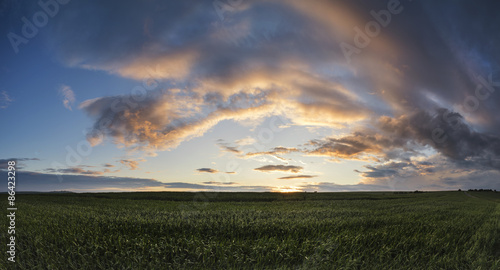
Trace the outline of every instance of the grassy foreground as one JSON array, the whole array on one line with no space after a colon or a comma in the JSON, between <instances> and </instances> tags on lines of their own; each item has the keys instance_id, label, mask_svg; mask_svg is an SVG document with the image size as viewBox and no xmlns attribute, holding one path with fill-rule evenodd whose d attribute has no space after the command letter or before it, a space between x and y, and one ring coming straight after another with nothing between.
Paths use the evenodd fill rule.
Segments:
<instances>
[{"instance_id":1,"label":"grassy foreground","mask_svg":"<svg viewBox=\"0 0 500 270\"><path fill-rule=\"evenodd\" d=\"M0 233L4 243L0 263L0 269L500 269L500 193L486 192L469 192L470 197L461 192L405 193L298 193L288 194L266 193L133 193L107 194L17 194L16 232L17 246L16 263L8 262L6 253L7 221L5 214ZM7 203L6 195L1 198Z\"/></svg>"}]
</instances>

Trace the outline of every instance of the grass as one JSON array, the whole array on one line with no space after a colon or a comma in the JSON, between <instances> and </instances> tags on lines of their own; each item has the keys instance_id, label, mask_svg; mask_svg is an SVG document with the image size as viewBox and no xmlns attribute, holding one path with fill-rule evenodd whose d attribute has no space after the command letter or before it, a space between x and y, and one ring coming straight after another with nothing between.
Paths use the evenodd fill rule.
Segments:
<instances>
[{"instance_id":1,"label":"grass","mask_svg":"<svg viewBox=\"0 0 500 270\"><path fill-rule=\"evenodd\" d=\"M18 194L16 219L17 263L9 263L6 254L0 262L0 269L500 269L500 193L486 192L469 192L475 199L461 192L397 193L293 193L289 194L269 193L163 193L60 194ZM0 231L3 240L7 238L5 221Z\"/></svg>"}]
</instances>

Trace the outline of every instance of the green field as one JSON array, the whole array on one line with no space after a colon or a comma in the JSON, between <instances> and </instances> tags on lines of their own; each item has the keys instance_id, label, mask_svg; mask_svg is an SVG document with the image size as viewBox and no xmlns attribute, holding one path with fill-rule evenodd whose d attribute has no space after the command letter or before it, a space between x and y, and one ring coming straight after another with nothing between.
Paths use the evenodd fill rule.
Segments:
<instances>
[{"instance_id":1,"label":"green field","mask_svg":"<svg viewBox=\"0 0 500 270\"><path fill-rule=\"evenodd\" d=\"M402 193L383 192L371 193L148 193L50 194L17 194L16 233L17 251L15 264L8 262L5 250L7 239L7 218L2 222L3 258L0 262L0 269L500 269L500 193L488 192L469 192L473 197L466 196L463 192ZM8 201L4 194L1 200Z\"/></svg>"}]
</instances>

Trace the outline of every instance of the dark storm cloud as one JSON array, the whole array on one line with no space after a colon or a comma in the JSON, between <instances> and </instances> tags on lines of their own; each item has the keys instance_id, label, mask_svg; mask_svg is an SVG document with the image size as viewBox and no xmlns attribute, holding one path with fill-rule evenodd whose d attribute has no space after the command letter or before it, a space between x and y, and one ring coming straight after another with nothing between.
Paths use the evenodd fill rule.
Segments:
<instances>
[{"instance_id":1,"label":"dark storm cloud","mask_svg":"<svg viewBox=\"0 0 500 270\"><path fill-rule=\"evenodd\" d=\"M356 172L361 173L362 176L368 178L378 178L391 177L402 176L401 174L402 170L408 167L412 167L414 165L410 163L398 162L389 162L391 163L381 165L373 166L365 166L365 168L369 170L367 171L361 171L355 170Z\"/></svg>"},{"instance_id":2,"label":"dark storm cloud","mask_svg":"<svg viewBox=\"0 0 500 270\"><path fill-rule=\"evenodd\" d=\"M397 119L386 117L382 117L379 121L380 128L386 132L390 132L398 137L408 141L415 141L419 143L431 145L435 149L444 155L454 160L458 161L471 159L479 162L482 164L500 169L498 160L500 160L500 136L494 134L478 132L465 122L463 118L460 114L452 112L446 109L439 109L435 114L431 114L421 111L409 116L404 116Z\"/></svg>"},{"instance_id":3,"label":"dark storm cloud","mask_svg":"<svg viewBox=\"0 0 500 270\"><path fill-rule=\"evenodd\" d=\"M482 165L477 162L469 160L457 162L440 154L429 157L424 161L402 162L390 162L382 164L370 166L365 166L365 170L361 171L357 171L362 177L362 183L372 185L386 185L389 189L396 190L430 190L482 188L487 188L497 189L500 185L498 178L500 175L500 171L491 167Z\"/></svg>"},{"instance_id":4,"label":"dark storm cloud","mask_svg":"<svg viewBox=\"0 0 500 270\"><path fill-rule=\"evenodd\" d=\"M311 155L321 155L345 159L369 159L371 155L379 159L387 160L394 159L407 160L407 152L412 152L415 156L425 146L429 146L450 159L458 161L472 160L486 166L494 167L500 170L500 137L494 134L477 132L465 122L460 114L444 109L438 109L435 113L431 114L425 111L420 111L394 118L383 116L378 119L374 129L368 129L338 138L326 138L322 140L315 140L308 143L314 148L306 152Z\"/></svg>"}]
</instances>

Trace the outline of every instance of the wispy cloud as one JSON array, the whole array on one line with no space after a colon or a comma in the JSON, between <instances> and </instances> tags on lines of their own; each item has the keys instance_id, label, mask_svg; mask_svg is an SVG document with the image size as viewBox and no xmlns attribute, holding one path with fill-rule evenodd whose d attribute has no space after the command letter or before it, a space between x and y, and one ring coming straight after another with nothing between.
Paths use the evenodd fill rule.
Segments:
<instances>
[{"instance_id":1,"label":"wispy cloud","mask_svg":"<svg viewBox=\"0 0 500 270\"><path fill-rule=\"evenodd\" d=\"M282 155L296 152L300 152L302 151L297 148L291 147L293 148L279 146L277 147L275 147L269 151L257 152L249 152L244 155L247 157L251 157L255 156L268 155L273 156L279 159L284 160L286 160L280 156Z\"/></svg>"},{"instance_id":2,"label":"wispy cloud","mask_svg":"<svg viewBox=\"0 0 500 270\"><path fill-rule=\"evenodd\" d=\"M242 152L236 146L232 146L222 140L218 140L217 144L220 148L222 151L229 152L237 154L241 154Z\"/></svg>"},{"instance_id":3,"label":"wispy cloud","mask_svg":"<svg viewBox=\"0 0 500 270\"><path fill-rule=\"evenodd\" d=\"M59 88L59 93L61 94L64 107L71 111L72 111L72 107L76 99L73 91L70 87L66 85L62 85L60 89Z\"/></svg>"},{"instance_id":4,"label":"wispy cloud","mask_svg":"<svg viewBox=\"0 0 500 270\"><path fill-rule=\"evenodd\" d=\"M219 182L213 181L209 181L207 182L203 182L203 184L208 185L224 185L222 186L227 185L237 185L240 183L230 182Z\"/></svg>"},{"instance_id":5,"label":"wispy cloud","mask_svg":"<svg viewBox=\"0 0 500 270\"><path fill-rule=\"evenodd\" d=\"M309 178L313 178L318 176L316 175L291 175L293 176L288 176L277 178L280 179L294 179Z\"/></svg>"},{"instance_id":6,"label":"wispy cloud","mask_svg":"<svg viewBox=\"0 0 500 270\"><path fill-rule=\"evenodd\" d=\"M104 171L86 170L79 167L73 167L72 168L58 169L54 169L51 168L49 169L44 170L51 173L76 174L89 175L100 175L104 174Z\"/></svg>"},{"instance_id":7,"label":"wispy cloud","mask_svg":"<svg viewBox=\"0 0 500 270\"><path fill-rule=\"evenodd\" d=\"M215 169L209 168L200 168L195 171L206 173L218 173L219 171Z\"/></svg>"},{"instance_id":8,"label":"wispy cloud","mask_svg":"<svg viewBox=\"0 0 500 270\"><path fill-rule=\"evenodd\" d=\"M235 142L236 144L240 146L251 145L258 142L257 141L255 138L251 137L248 136L248 137L243 138L236 141Z\"/></svg>"},{"instance_id":9,"label":"wispy cloud","mask_svg":"<svg viewBox=\"0 0 500 270\"><path fill-rule=\"evenodd\" d=\"M9 95L7 91L1 91L0 94L0 109L6 109L10 104L13 100Z\"/></svg>"},{"instance_id":10,"label":"wispy cloud","mask_svg":"<svg viewBox=\"0 0 500 270\"><path fill-rule=\"evenodd\" d=\"M267 165L257 168L253 169L255 170L263 172L268 172L279 171L285 172L300 173L298 172L302 171L303 167L299 166L289 165Z\"/></svg>"},{"instance_id":11,"label":"wispy cloud","mask_svg":"<svg viewBox=\"0 0 500 270\"><path fill-rule=\"evenodd\" d=\"M119 161L121 162L120 163L124 165L130 169L131 170L135 170L139 168L139 163L145 161L144 159L136 160L127 159L123 159Z\"/></svg>"}]
</instances>

